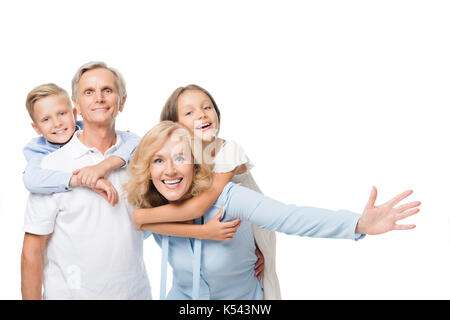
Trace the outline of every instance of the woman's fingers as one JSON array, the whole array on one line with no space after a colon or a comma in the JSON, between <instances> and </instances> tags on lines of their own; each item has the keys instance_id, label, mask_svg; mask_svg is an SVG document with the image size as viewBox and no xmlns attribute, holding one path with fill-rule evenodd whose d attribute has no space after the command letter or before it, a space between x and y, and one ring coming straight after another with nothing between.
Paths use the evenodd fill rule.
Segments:
<instances>
[{"instance_id":1,"label":"woman's fingers","mask_svg":"<svg viewBox=\"0 0 450 320\"><path fill-rule=\"evenodd\" d=\"M372 208L374 207L377 196L377 191L376 187L373 186L370 194L369 199L366 205L366 208Z\"/></svg>"},{"instance_id":2,"label":"woman's fingers","mask_svg":"<svg viewBox=\"0 0 450 320\"><path fill-rule=\"evenodd\" d=\"M415 202L409 202L411 203L404 204L396 208L399 212L404 212L406 210L417 207L421 205L421 202L417 201L413 201Z\"/></svg>"},{"instance_id":3,"label":"woman's fingers","mask_svg":"<svg viewBox=\"0 0 450 320\"><path fill-rule=\"evenodd\" d=\"M418 208L415 208L408 210L397 214L396 219L397 220L401 220L406 218L419 212L421 210Z\"/></svg>"},{"instance_id":4,"label":"woman's fingers","mask_svg":"<svg viewBox=\"0 0 450 320\"><path fill-rule=\"evenodd\" d=\"M413 224L401 225L397 225L397 224L394 226L394 230L408 230L412 229L416 227L417 226Z\"/></svg>"},{"instance_id":5,"label":"woman's fingers","mask_svg":"<svg viewBox=\"0 0 450 320\"><path fill-rule=\"evenodd\" d=\"M400 194L395 197L386 203L388 204L392 207L393 207L399 203L401 201L407 197L412 194L413 190L407 190Z\"/></svg>"}]
</instances>

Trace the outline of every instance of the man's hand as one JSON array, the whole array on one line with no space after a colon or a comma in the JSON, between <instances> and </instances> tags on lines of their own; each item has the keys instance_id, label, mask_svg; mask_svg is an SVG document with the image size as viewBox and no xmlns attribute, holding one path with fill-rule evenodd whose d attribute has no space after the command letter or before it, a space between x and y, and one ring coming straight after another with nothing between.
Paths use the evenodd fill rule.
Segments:
<instances>
[{"instance_id":1,"label":"man's hand","mask_svg":"<svg viewBox=\"0 0 450 320\"><path fill-rule=\"evenodd\" d=\"M419 208L416 208L422 204L418 201L405 204L395 207L398 203L413 193L411 189L398 195L389 201L379 206L375 206L375 203L377 195L377 189L373 186L369 200L362 215L359 220L356 228L355 233L374 235L385 233L392 230L407 230L415 228L415 225L411 224L404 225L395 223L398 221L404 219L419 212Z\"/></svg>"},{"instance_id":2,"label":"man's hand","mask_svg":"<svg viewBox=\"0 0 450 320\"><path fill-rule=\"evenodd\" d=\"M255 278L256 276L258 280L261 280L262 277L264 272L264 257L261 251L260 251L258 247L256 247L255 254L256 255L258 259L254 266L255 272Z\"/></svg>"},{"instance_id":3,"label":"man's hand","mask_svg":"<svg viewBox=\"0 0 450 320\"><path fill-rule=\"evenodd\" d=\"M221 209L218 214L204 225L206 232L205 239L220 241L231 241L236 233L241 223L240 219L236 219L232 221L226 222L220 222L222 215L223 209Z\"/></svg>"},{"instance_id":4,"label":"man's hand","mask_svg":"<svg viewBox=\"0 0 450 320\"><path fill-rule=\"evenodd\" d=\"M110 206L115 206L118 202L119 198L118 193L112 184L107 179L101 178L102 179L98 179L95 185L92 189L94 191L101 195L107 201L112 205Z\"/></svg>"}]
</instances>

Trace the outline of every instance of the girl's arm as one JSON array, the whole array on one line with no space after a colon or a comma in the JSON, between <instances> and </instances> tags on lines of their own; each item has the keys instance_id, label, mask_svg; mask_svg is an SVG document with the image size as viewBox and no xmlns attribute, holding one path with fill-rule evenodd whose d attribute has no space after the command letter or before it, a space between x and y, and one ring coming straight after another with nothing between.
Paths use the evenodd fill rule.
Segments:
<instances>
[{"instance_id":1,"label":"girl's arm","mask_svg":"<svg viewBox=\"0 0 450 320\"><path fill-rule=\"evenodd\" d=\"M103 178L111 172L119 168L124 167L128 164L140 140L140 137L130 132L116 131L122 140L122 142L118 148L113 154L96 165L88 166L73 171L73 174L78 176L78 180L82 185L86 185L91 187L95 186L98 179Z\"/></svg>"},{"instance_id":2,"label":"girl's arm","mask_svg":"<svg viewBox=\"0 0 450 320\"><path fill-rule=\"evenodd\" d=\"M202 225L189 223L166 223L146 224L141 226L140 231L150 231L156 233L172 236L181 237L187 237L201 239L207 239L221 241L231 241L240 225L240 220L238 219L228 222L219 222L222 215L222 210L216 216L205 224Z\"/></svg>"},{"instance_id":3,"label":"girl's arm","mask_svg":"<svg viewBox=\"0 0 450 320\"><path fill-rule=\"evenodd\" d=\"M224 187L233 178L234 171L224 173L213 173L213 182L210 188L198 195L179 204L168 204L163 206L152 208L146 208L136 209L133 214L133 217L136 225L141 225L149 223L156 223L192 220L202 216L214 203L220 195Z\"/></svg>"}]
</instances>

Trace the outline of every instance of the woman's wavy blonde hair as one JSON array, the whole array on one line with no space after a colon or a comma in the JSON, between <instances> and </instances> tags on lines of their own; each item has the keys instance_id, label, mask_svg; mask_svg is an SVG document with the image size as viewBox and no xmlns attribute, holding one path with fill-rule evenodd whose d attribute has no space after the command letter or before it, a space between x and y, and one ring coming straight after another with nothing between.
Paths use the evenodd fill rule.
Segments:
<instances>
[{"instance_id":1,"label":"woman's wavy blonde hair","mask_svg":"<svg viewBox=\"0 0 450 320\"><path fill-rule=\"evenodd\" d=\"M169 203L159 192L155 187L151 179L150 168L154 155L162 148L166 141L176 133L180 138L185 140L189 147L189 151L194 161L194 174L191 187L185 195L180 200L184 200L200 193L209 188L212 182L211 168L207 165L203 163L197 163L191 147L192 143L192 138L189 130L182 125L171 121L162 121L154 127L142 138L128 167L128 172L130 179L124 186L129 203L136 207L147 208L160 206Z\"/></svg>"}]
</instances>

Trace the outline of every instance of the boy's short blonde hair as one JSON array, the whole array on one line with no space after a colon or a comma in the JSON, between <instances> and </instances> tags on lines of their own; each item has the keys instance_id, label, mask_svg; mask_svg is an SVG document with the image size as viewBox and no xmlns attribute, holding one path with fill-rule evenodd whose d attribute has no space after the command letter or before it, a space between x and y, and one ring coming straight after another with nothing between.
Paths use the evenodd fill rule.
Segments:
<instances>
[{"instance_id":1,"label":"boy's short blonde hair","mask_svg":"<svg viewBox=\"0 0 450 320\"><path fill-rule=\"evenodd\" d=\"M69 105L71 106L71 102L67 91L53 83L49 83L47 84L43 84L36 87L29 92L26 99L26 108L32 120L34 121L34 106L37 101L46 97L53 95L58 95L62 96L67 99Z\"/></svg>"}]
</instances>

